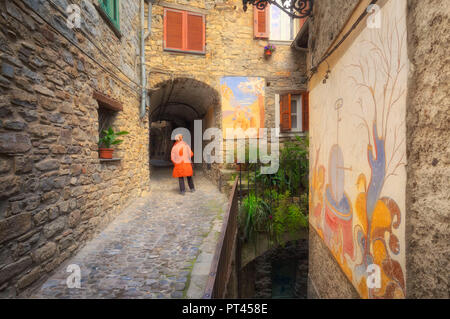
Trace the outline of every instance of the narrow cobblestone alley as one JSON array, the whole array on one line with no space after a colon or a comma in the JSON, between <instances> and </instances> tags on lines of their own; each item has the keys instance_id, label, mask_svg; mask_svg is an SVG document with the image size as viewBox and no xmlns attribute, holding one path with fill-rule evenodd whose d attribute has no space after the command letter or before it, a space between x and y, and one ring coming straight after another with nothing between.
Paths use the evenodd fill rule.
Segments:
<instances>
[{"instance_id":1,"label":"narrow cobblestone alley","mask_svg":"<svg viewBox=\"0 0 450 319\"><path fill-rule=\"evenodd\" d=\"M153 185L149 196L139 199L133 203L93 240L88 243L80 252L60 266L46 282L33 293L32 298L168 298L201 297L218 236L216 232L220 231L222 215L227 205L226 197L218 191L216 186L206 179L200 171L196 172L195 181L197 190L194 194L189 192L184 196L178 195L178 182L171 177L171 169L159 168L152 172ZM81 269L81 288L68 288L66 282L70 274L66 271L69 264L79 265Z\"/></svg>"}]
</instances>

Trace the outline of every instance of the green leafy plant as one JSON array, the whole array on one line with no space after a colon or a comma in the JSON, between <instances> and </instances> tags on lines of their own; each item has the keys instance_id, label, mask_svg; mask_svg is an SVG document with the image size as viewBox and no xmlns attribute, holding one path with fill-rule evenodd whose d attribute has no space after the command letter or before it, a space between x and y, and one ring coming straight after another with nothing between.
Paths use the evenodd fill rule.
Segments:
<instances>
[{"instance_id":1,"label":"green leafy plant","mask_svg":"<svg viewBox=\"0 0 450 319\"><path fill-rule=\"evenodd\" d=\"M99 146L103 146L106 148L110 148L112 144L113 145L117 145L123 142L124 141L117 138L121 136L129 134L129 132L125 131L114 132L112 128L110 126L107 130L102 131L103 135L99 140Z\"/></svg>"},{"instance_id":2,"label":"green leafy plant","mask_svg":"<svg viewBox=\"0 0 450 319\"><path fill-rule=\"evenodd\" d=\"M308 137L297 137L292 141L286 142L281 150L279 160L279 170L274 174L261 174L259 165L248 166L249 185L256 185L258 194L252 193L243 200L239 217L244 240L251 239L253 234L258 231L265 231L269 236L269 242L284 245L286 232L294 235L301 231L308 226L308 188L309 162ZM247 148L246 153L246 161L249 152Z\"/></svg>"},{"instance_id":3,"label":"green leafy plant","mask_svg":"<svg viewBox=\"0 0 450 319\"><path fill-rule=\"evenodd\" d=\"M291 193L288 191L283 194L279 196L279 200L278 205L274 210L273 217L273 236L279 244L284 244L283 238L284 234L288 232L294 234L300 231L304 227L308 227L308 219L307 214L303 211L302 206L292 202Z\"/></svg>"},{"instance_id":4,"label":"green leafy plant","mask_svg":"<svg viewBox=\"0 0 450 319\"><path fill-rule=\"evenodd\" d=\"M268 229L270 218L270 208L266 202L253 194L249 194L248 196L244 198L241 206L239 218L239 223L243 234L244 240L252 239L253 234L258 231L268 231Z\"/></svg>"},{"instance_id":5,"label":"green leafy plant","mask_svg":"<svg viewBox=\"0 0 450 319\"><path fill-rule=\"evenodd\" d=\"M256 175L256 181L258 185L262 185L266 188L275 188L282 193L288 191L292 194L299 194L308 190L309 160L309 141L308 137L299 137L297 136L295 140L286 142L280 152L279 165L279 169L276 174L268 175L262 174L258 171ZM255 181L255 176L251 176L251 180Z\"/></svg>"}]
</instances>

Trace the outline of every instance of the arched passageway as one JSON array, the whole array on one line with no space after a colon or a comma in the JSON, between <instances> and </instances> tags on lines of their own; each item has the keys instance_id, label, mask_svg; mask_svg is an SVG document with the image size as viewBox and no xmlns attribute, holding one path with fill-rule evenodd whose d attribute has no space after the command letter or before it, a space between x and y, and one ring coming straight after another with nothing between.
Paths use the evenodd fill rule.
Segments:
<instances>
[{"instance_id":1,"label":"arched passageway","mask_svg":"<svg viewBox=\"0 0 450 319\"><path fill-rule=\"evenodd\" d=\"M216 119L220 110L220 98L218 92L211 86L203 82L190 78L179 77L159 83L154 88L150 90L150 108L149 117L151 125L150 132L150 163L155 166L163 166L170 162L170 150L173 143L171 136L172 131L177 128L185 128L190 131L192 140L193 149L195 145L194 138L194 120L202 120L202 134L208 127L218 126Z\"/></svg>"}]
</instances>

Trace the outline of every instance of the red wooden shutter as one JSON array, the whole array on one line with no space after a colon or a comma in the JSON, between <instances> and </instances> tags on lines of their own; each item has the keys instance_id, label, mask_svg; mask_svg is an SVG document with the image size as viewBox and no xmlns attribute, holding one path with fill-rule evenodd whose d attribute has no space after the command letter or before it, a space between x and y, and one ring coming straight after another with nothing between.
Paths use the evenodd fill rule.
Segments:
<instances>
[{"instance_id":1,"label":"red wooden shutter","mask_svg":"<svg viewBox=\"0 0 450 319\"><path fill-rule=\"evenodd\" d=\"M183 50L183 12L169 9L165 9L164 14L164 48L176 49Z\"/></svg>"},{"instance_id":2,"label":"red wooden shutter","mask_svg":"<svg viewBox=\"0 0 450 319\"><path fill-rule=\"evenodd\" d=\"M302 94L302 131L309 131L309 92L306 92Z\"/></svg>"},{"instance_id":3,"label":"red wooden shutter","mask_svg":"<svg viewBox=\"0 0 450 319\"><path fill-rule=\"evenodd\" d=\"M270 7L268 4L264 10L258 10L256 6L254 6L254 34L255 38L269 38L270 18Z\"/></svg>"},{"instance_id":4,"label":"red wooden shutter","mask_svg":"<svg viewBox=\"0 0 450 319\"><path fill-rule=\"evenodd\" d=\"M308 18L309 17L307 17L299 19L299 31L301 30L303 26L306 22ZM308 1L306 8L305 9L305 10L309 9L310 4L309 3Z\"/></svg>"},{"instance_id":5,"label":"red wooden shutter","mask_svg":"<svg viewBox=\"0 0 450 319\"><path fill-rule=\"evenodd\" d=\"M281 95L280 98L280 130L283 131L287 131L291 130L292 125L291 120L291 94L287 94L285 95Z\"/></svg>"},{"instance_id":6,"label":"red wooden shutter","mask_svg":"<svg viewBox=\"0 0 450 319\"><path fill-rule=\"evenodd\" d=\"M307 18L303 18L299 19L299 31L301 30L303 26L306 22L308 18L306 17Z\"/></svg>"},{"instance_id":7,"label":"red wooden shutter","mask_svg":"<svg viewBox=\"0 0 450 319\"><path fill-rule=\"evenodd\" d=\"M187 13L187 50L191 51L195 51L204 52L205 50L205 29L204 16L196 14L191 13Z\"/></svg>"}]
</instances>

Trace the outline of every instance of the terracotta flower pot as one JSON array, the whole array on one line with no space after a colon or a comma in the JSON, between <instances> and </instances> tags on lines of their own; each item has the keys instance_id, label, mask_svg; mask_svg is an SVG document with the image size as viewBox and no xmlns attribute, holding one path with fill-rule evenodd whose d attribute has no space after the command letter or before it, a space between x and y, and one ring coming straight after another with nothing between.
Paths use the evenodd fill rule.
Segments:
<instances>
[{"instance_id":1,"label":"terracotta flower pot","mask_svg":"<svg viewBox=\"0 0 450 319\"><path fill-rule=\"evenodd\" d=\"M265 50L265 55L267 56L271 56L272 55L272 51L267 50L266 52Z\"/></svg>"},{"instance_id":2,"label":"terracotta flower pot","mask_svg":"<svg viewBox=\"0 0 450 319\"><path fill-rule=\"evenodd\" d=\"M113 156L114 149L110 148L99 148L99 154L100 158L105 159L112 159L112 154Z\"/></svg>"}]
</instances>

